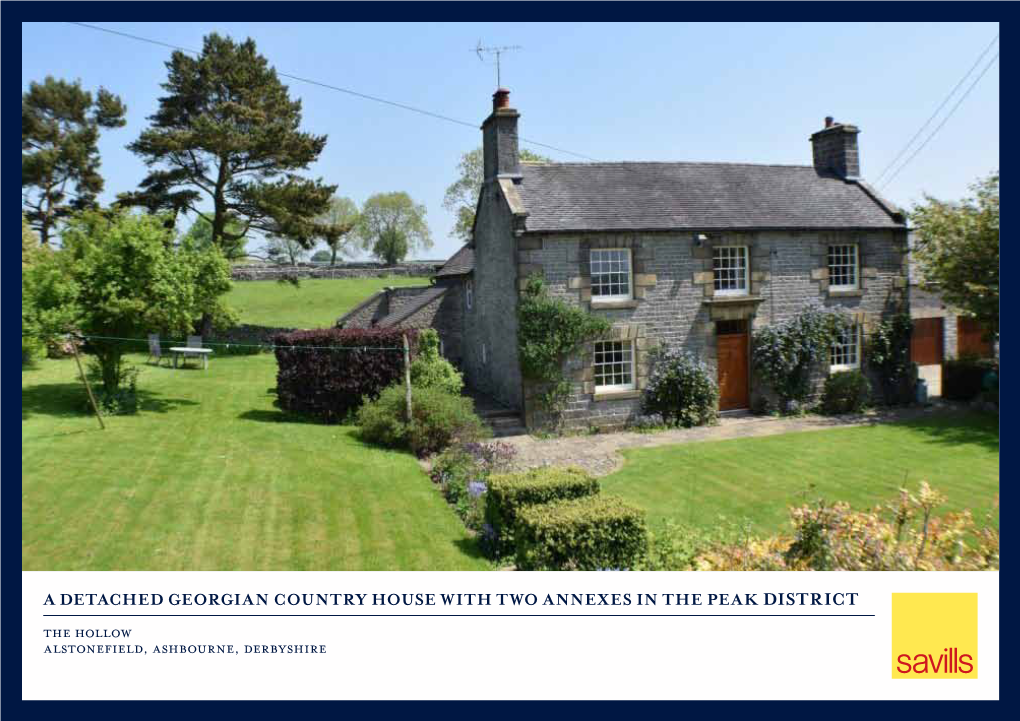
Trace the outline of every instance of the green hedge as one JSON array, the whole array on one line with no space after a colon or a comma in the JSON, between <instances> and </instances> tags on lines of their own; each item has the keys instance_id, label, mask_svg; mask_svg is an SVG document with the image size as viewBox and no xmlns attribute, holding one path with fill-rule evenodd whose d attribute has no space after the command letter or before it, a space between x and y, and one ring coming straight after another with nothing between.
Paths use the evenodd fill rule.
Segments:
<instances>
[{"instance_id":1,"label":"green hedge","mask_svg":"<svg viewBox=\"0 0 1020 721\"><path fill-rule=\"evenodd\" d=\"M516 521L522 509L532 505L596 495L599 491L598 481L578 468L550 468L533 469L521 473L497 474L490 476L486 498L485 521L491 529L493 553L498 556L513 554L515 546L514 539Z\"/></svg>"},{"instance_id":2,"label":"green hedge","mask_svg":"<svg viewBox=\"0 0 1020 721\"><path fill-rule=\"evenodd\" d=\"M942 397L951 400L971 401L984 391L983 384L986 375L991 371L998 372L998 362L993 359L964 358L946 361L943 365L942 388Z\"/></svg>"},{"instance_id":3,"label":"green hedge","mask_svg":"<svg viewBox=\"0 0 1020 721\"><path fill-rule=\"evenodd\" d=\"M626 503L622 499L606 496L589 496L582 498L524 507L520 511L516 528L517 540L516 567L520 570L592 570L627 569L634 568L642 558L647 548L647 533L643 511Z\"/></svg>"},{"instance_id":4,"label":"green hedge","mask_svg":"<svg viewBox=\"0 0 1020 721\"><path fill-rule=\"evenodd\" d=\"M861 412L869 402L871 397L871 389L869 381L860 370L849 370L830 374L825 381L821 402L822 411L829 415L834 415Z\"/></svg>"}]
</instances>

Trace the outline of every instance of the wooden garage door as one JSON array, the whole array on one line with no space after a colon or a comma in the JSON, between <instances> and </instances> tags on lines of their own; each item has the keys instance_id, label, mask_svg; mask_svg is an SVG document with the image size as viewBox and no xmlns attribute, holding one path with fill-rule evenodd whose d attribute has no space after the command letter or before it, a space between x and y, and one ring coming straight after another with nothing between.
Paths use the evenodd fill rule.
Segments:
<instances>
[{"instance_id":1,"label":"wooden garage door","mask_svg":"<svg viewBox=\"0 0 1020 721\"><path fill-rule=\"evenodd\" d=\"M748 330L746 321L725 321L717 323L717 347L718 377L720 397L719 407L723 411L749 408Z\"/></svg>"},{"instance_id":2,"label":"wooden garage door","mask_svg":"<svg viewBox=\"0 0 1020 721\"><path fill-rule=\"evenodd\" d=\"M936 365L942 363L943 355L943 318L928 318L926 319L915 319L913 323L913 330L911 338L911 360L919 365Z\"/></svg>"},{"instance_id":3,"label":"wooden garage door","mask_svg":"<svg viewBox=\"0 0 1020 721\"><path fill-rule=\"evenodd\" d=\"M957 319L957 334L958 348L957 353L958 357L967 356L991 357L993 353L991 340L985 338L983 329L976 319L970 317L960 316Z\"/></svg>"}]
</instances>

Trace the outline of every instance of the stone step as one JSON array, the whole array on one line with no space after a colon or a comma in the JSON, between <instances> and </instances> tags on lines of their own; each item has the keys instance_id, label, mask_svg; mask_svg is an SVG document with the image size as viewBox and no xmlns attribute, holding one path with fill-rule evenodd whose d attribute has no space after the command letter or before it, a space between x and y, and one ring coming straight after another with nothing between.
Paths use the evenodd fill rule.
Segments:
<instances>
[{"instance_id":1,"label":"stone step","mask_svg":"<svg viewBox=\"0 0 1020 721\"><path fill-rule=\"evenodd\" d=\"M491 419L512 418L519 419L519 412L515 410L506 408L482 408L476 410L477 415L484 419Z\"/></svg>"},{"instance_id":2,"label":"stone step","mask_svg":"<svg viewBox=\"0 0 1020 721\"><path fill-rule=\"evenodd\" d=\"M494 427L517 426L521 425L521 418L517 415L512 416L504 416L492 418L486 418L484 419L489 425Z\"/></svg>"},{"instance_id":3,"label":"stone step","mask_svg":"<svg viewBox=\"0 0 1020 721\"><path fill-rule=\"evenodd\" d=\"M510 416L505 414L492 417L484 417L483 420L491 429L494 437L503 437L515 435L523 435L527 432L521 421L519 414L513 412Z\"/></svg>"},{"instance_id":4,"label":"stone step","mask_svg":"<svg viewBox=\"0 0 1020 721\"><path fill-rule=\"evenodd\" d=\"M527 434L527 430L521 425L514 426L506 426L492 429L493 438L499 438L512 436L525 435Z\"/></svg>"}]
</instances>

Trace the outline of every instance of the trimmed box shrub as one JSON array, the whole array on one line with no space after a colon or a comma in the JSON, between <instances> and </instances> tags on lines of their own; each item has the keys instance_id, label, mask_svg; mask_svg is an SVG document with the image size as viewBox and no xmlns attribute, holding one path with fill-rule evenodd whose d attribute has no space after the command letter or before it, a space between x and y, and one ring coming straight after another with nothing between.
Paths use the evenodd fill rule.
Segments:
<instances>
[{"instance_id":1,"label":"trimmed box shrub","mask_svg":"<svg viewBox=\"0 0 1020 721\"><path fill-rule=\"evenodd\" d=\"M519 570L589 570L634 568L641 560L647 548L647 533L643 511L615 497L595 495L577 499L527 506L520 510L516 528L516 565Z\"/></svg>"},{"instance_id":2,"label":"trimmed box shrub","mask_svg":"<svg viewBox=\"0 0 1020 721\"><path fill-rule=\"evenodd\" d=\"M832 373L826 379L822 393L821 406L824 413L830 415L861 412L872 397L870 383L863 373L858 370L849 370Z\"/></svg>"},{"instance_id":3,"label":"trimmed box shrub","mask_svg":"<svg viewBox=\"0 0 1020 721\"><path fill-rule=\"evenodd\" d=\"M943 365L942 388L942 397L950 400L971 401L984 391L984 379L989 372L998 373L998 362L993 359L967 358L945 361Z\"/></svg>"},{"instance_id":4,"label":"trimmed box shrub","mask_svg":"<svg viewBox=\"0 0 1020 721\"><path fill-rule=\"evenodd\" d=\"M384 389L403 378L403 334L408 334L412 355L417 346L417 332L413 330L383 329L333 329L298 331L277 335L274 340L277 365L277 396L281 407L286 410L311 415L327 423L340 423L362 404L364 398L377 399Z\"/></svg>"},{"instance_id":5,"label":"trimmed box shrub","mask_svg":"<svg viewBox=\"0 0 1020 721\"><path fill-rule=\"evenodd\" d=\"M595 495L599 492L598 480L578 468L559 468L552 467L533 469L519 473L499 474L490 476L486 498L485 520L492 538L492 549L497 557L513 554L515 547L514 537L517 518L522 509L528 506Z\"/></svg>"},{"instance_id":6,"label":"trimmed box shrub","mask_svg":"<svg viewBox=\"0 0 1020 721\"><path fill-rule=\"evenodd\" d=\"M420 457L442 451L456 441L470 443L486 437L489 431L474 412L472 399L448 393L438 388L414 388L412 394L412 418L409 424L406 417L406 391L402 385L393 385L383 391L379 398L364 404L358 412L357 420L363 440L389 447L408 448Z\"/></svg>"}]
</instances>

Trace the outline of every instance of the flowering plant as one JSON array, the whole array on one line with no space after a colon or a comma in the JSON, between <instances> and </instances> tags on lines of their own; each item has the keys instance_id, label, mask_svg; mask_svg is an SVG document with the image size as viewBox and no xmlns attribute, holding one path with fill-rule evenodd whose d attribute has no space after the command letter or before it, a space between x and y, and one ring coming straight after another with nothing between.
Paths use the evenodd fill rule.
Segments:
<instances>
[{"instance_id":1,"label":"flowering plant","mask_svg":"<svg viewBox=\"0 0 1020 721\"><path fill-rule=\"evenodd\" d=\"M719 393L716 380L707 365L692 354L675 346L657 348L651 352L651 371L642 403L642 411L646 414L660 416L666 425L689 427L710 423L716 419Z\"/></svg>"},{"instance_id":2,"label":"flowering plant","mask_svg":"<svg viewBox=\"0 0 1020 721\"><path fill-rule=\"evenodd\" d=\"M811 394L811 373L827 356L831 347L840 334L852 326L852 319L845 310L835 307L824 307L818 304L811 304L796 315L781 322L762 327L754 332L752 362L754 369L763 380L771 386L786 407L792 402L801 403Z\"/></svg>"},{"instance_id":3,"label":"flowering plant","mask_svg":"<svg viewBox=\"0 0 1020 721\"><path fill-rule=\"evenodd\" d=\"M694 564L700 570L994 570L999 568L999 535L990 513L985 526L977 527L969 510L937 516L934 511L947 499L923 481L915 495L902 488L896 502L863 511L855 511L846 503L803 505L790 510L793 537L779 535L763 539L749 538L740 543L720 544L700 554Z\"/></svg>"},{"instance_id":4,"label":"flowering plant","mask_svg":"<svg viewBox=\"0 0 1020 721\"><path fill-rule=\"evenodd\" d=\"M488 489L488 478L493 473L509 470L518 450L512 445L496 441L464 443L451 447L435 458L431 473L432 480L439 484L444 497L453 506L468 528L477 531L481 529L484 515L485 495Z\"/></svg>"}]
</instances>

